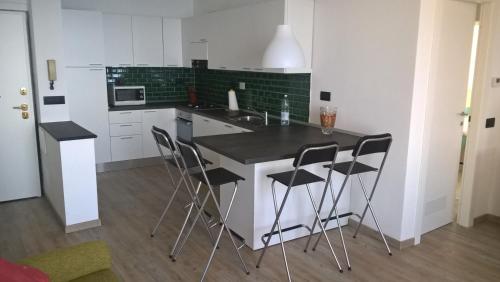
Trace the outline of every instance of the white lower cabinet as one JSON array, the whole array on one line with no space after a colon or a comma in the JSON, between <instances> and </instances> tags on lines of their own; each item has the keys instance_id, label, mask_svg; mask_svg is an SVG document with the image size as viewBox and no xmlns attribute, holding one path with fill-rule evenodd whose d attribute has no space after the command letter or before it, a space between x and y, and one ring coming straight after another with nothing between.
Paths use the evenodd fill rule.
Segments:
<instances>
[{"instance_id":1,"label":"white lower cabinet","mask_svg":"<svg viewBox=\"0 0 500 282\"><path fill-rule=\"evenodd\" d=\"M154 139L151 132L152 127L155 126L167 131L174 141L176 137L175 109L158 109L144 110L122 111L114 111L109 113L110 126L111 146L112 161L120 161L134 159L156 157L160 155Z\"/></svg>"},{"instance_id":2,"label":"white lower cabinet","mask_svg":"<svg viewBox=\"0 0 500 282\"><path fill-rule=\"evenodd\" d=\"M143 157L142 148L142 135L132 135L130 136L125 136L111 137L111 152L113 161L120 161L134 159L138 159Z\"/></svg>"}]
</instances>

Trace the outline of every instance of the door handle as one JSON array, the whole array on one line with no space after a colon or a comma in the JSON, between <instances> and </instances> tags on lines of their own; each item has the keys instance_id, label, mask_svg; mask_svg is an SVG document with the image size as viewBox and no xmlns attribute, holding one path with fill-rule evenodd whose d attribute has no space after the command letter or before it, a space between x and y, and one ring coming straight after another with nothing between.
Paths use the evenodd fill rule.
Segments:
<instances>
[{"instance_id":1,"label":"door handle","mask_svg":"<svg viewBox=\"0 0 500 282\"><path fill-rule=\"evenodd\" d=\"M470 114L464 111L459 113L458 114L458 115L463 117L467 116L471 115Z\"/></svg>"},{"instance_id":2,"label":"door handle","mask_svg":"<svg viewBox=\"0 0 500 282\"><path fill-rule=\"evenodd\" d=\"M28 108L28 104L23 104L25 103L21 104L20 106L14 106L13 109L21 110L23 111L27 111L29 107Z\"/></svg>"}]
</instances>

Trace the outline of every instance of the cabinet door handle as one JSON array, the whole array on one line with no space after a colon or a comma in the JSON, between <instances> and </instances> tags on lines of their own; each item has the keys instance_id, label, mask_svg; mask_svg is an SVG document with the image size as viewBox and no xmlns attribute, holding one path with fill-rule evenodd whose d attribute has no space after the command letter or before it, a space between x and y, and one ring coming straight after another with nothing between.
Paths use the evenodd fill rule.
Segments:
<instances>
[{"instance_id":1,"label":"cabinet door handle","mask_svg":"<svg viewBox=\"0 0 500 282\"><path fill-rule=\"evenodd\" d=\"M131 66L131 64L119 64L119 66Z\"/></svg>"},{"instance_id":2,"label":"cabinet door handle","mask_svg":"<svg viewBox=\"0 0 500 282\"><path fill-rule=\"evenodd\" d=\"M137 66L148 66L148 64L137 64Z\"/></svg>"},{"instance_id":3,"label":"cabinet door handle","mask_svg":"<svg viewBox=\"0 0 500 282\"><path fill-rule=\"evenodd\" d=\"M220 66L219 69L226 69L228 67L222 66Z\"/></svg>"},{"instance_id":4,"label":"cabinet door handle","mask_svg":"<svg viewBox=\"0 0 500 282\"><path fill-rule=\"evenodd\" d=\"M248 67L244 67L241 69L246 70L250 70L252 69Z\"/></svg>"},{"instance_id":5,"label":"cabinet door handle","mask_svg":"<svg viewBox=\"0 0 500 282\"><path fill-rule=\"evenodd\" d=\"M100 68L91 68L88 70L93 71L100 71L104 69Z\"/></svg>"},{"instance_id":6,"label":"cabinet door handle","mask_svg":"<svg viewBox=\"0 0 500 282\"><path fill-rule=\"evenodd\" d=\"M133 125L129 124L122 124L124 125L120 125L120 127L130 127Z\"/></svg>"},{"instance_id":7,"label":"cabinet door handle","mask_svg":"<svg viewBox=\"0 0 500 282\"><path fill-rule=\"evenodd\" d=\"M209 120L207 119L202 119L206 122L209 122Z\"/></svg>"},{"instance_id":8,"label":"cabinet door handle","mask_svg":"<svg viewBox=\"0 0 500 282\"><path fill-rule=\"evenodd\" d=\"M233 126L225 124L225 127L229 128L233 128Z\"/></svg>"},{"instance_id":9,"label":"cabinet door handle","mask_svg":"<svg viewBox=\"0 0 500 282\"><path fill-rule=\"evenodd\" d=\"M120 112L120 115L130 114L133 112Z\"/></svg>"},{"instance_id":10,"label":"cabinet door handle","mask_svg":"<svg viewBox=\"0 0 500 282\"><path fill-rule=\"evenodd\" d=\"M101 66L103 65L98 63L95 63L91 64L88 65L92 66Z\"/></svg>"},{"instance_id":11,"label":"cabinet door handle","mask_svg":"<svg viewBox=\"0 0 500 282\"><path fill-rule=\"evenodd\" d=\"M262 68L254 68L254 70L261 71L265 69Z\"/></svg>"},{"instance_id":12,"label":"cabinet door handle","mask_svg":"<svg viewBox=\"0 0 500 282\"><path fill-rule=\"evenodd\" d=\"M176 67L179 65L175 64L167 64L167 67Z\"/></svg>"},{"instance_id":13,"label":"cabinet door handle","mask_svg":"<svg viewBox=\"0 0 500 282\"><path fill-rule=\"evenodd\" d=\"M158 111L152 110L148 110L144 111L144 113L155 113Z\"/></svg>"},{"instance_id":14,"label":"cabinet door handle","mask_svg":"<svg viewBox=\"0 0 500 282\"><path fill-rule=\"evenodd\" d=\"M124 140L133 139L133 137L122 137L119 139Z\"/></svg>"}]
</instances>

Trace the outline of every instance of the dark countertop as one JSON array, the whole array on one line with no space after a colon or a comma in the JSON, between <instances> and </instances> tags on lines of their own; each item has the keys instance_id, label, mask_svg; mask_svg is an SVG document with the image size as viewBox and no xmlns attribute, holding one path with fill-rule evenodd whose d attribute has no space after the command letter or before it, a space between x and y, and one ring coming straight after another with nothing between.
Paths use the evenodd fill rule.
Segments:
<instances>
[{"instance_id":1,"label":"dark countertop","mask_svg":"<svg viewBox=\"0 0 500 282\"><path fill-rule=\"evenodd\" d=\"M43 128L48 133L58 141L65 141L96 138L98 136L91 132L80 126L72 121L64 121L62 122L39 123L39 126Z\"/></svg>"},{"instance_id":2,"label":"dark countertop","mask_svg":"<svg viewBox=\"0 0 500 282\"><path fill-rule=\"evenodd\" d=\"M340 146L340 151L352 150L361 135L361 134L341 130L337 130L331 135L323 135L318 127L306 125L293 124L287 127L273 126L255 132L199 137L192 138L194 142L215 152L244 164L251 164L293 158L300 147L305 144L315 144L333 141L337 141Z\"/></svg>"}]
</instances>

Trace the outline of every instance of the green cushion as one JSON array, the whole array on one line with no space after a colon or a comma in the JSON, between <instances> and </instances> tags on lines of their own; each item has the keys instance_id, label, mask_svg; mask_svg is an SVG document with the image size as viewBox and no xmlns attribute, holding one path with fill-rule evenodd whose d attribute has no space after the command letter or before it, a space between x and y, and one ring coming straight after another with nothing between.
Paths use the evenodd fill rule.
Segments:
<instances>
[{"instance_id":1,"label":"green cushion","mask_svg":"<svg viewBox=\"0 0 500 282\"><path fill-rule=\"evenodd\" d=\"M104 242L100 241L93 241L66 248L55 250L44 254L21 260L19 263L34 267L49 275L51 282L67 282L99 271L111 269L111 258L108 248Z\"/></svg>"},{"instance_id":2,"label":"green cushion","mask_svg":"<svg viewBox=\"0 0 500 282\"><path fill-rule=\"evenodd\" d=\"M117 282L119 281L115 274L110 270L104 270L96 272L73 280L70 281L73 282Z\"/></svg>"}]
</instances>

